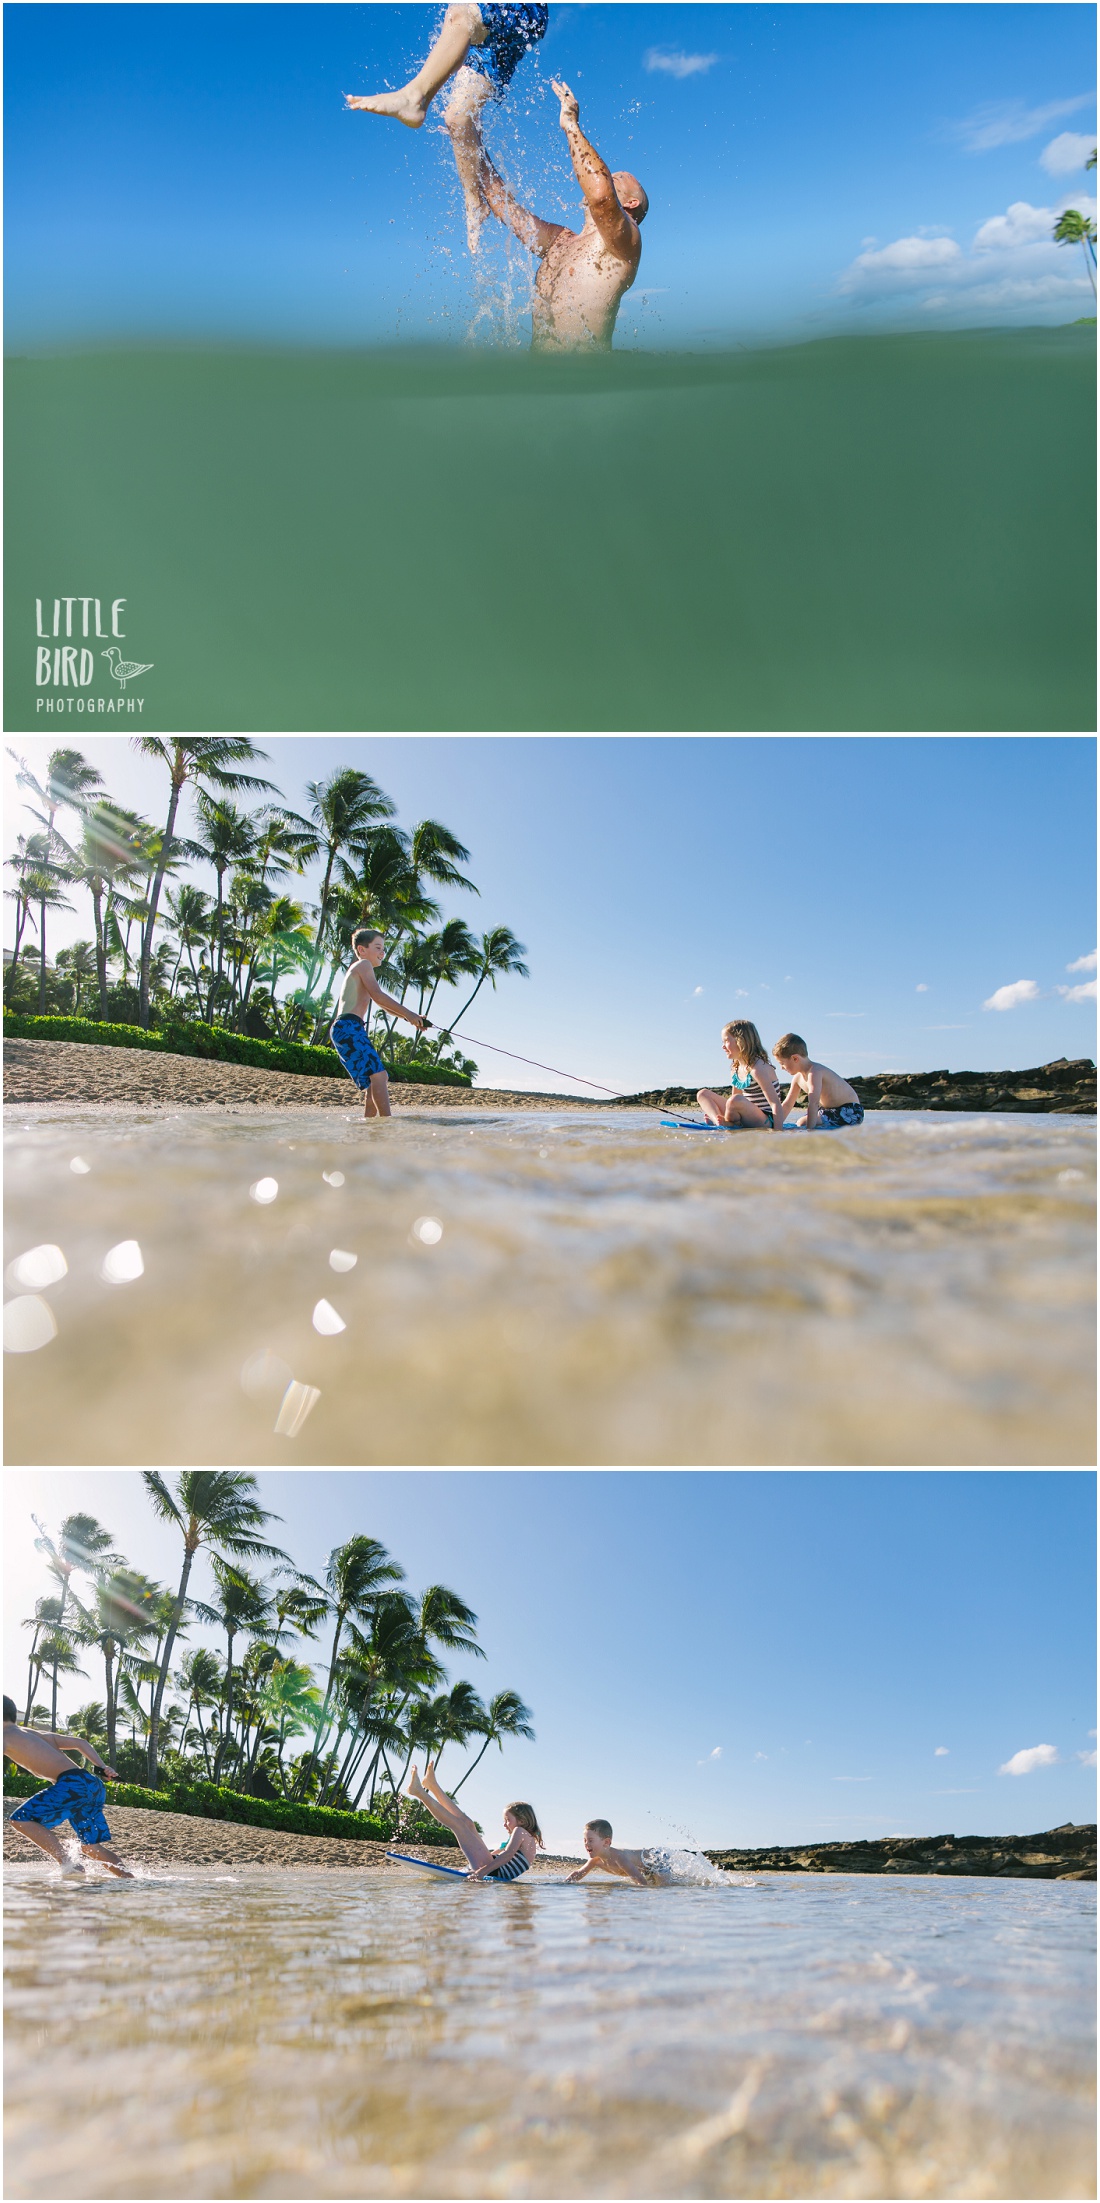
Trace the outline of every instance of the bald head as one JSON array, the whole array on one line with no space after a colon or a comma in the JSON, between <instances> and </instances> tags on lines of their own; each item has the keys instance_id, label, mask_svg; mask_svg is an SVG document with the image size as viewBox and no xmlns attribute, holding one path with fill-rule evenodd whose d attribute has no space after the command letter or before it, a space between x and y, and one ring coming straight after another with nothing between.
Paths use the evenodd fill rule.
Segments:
<instances>
[{"instance_id":1,"label":"bald head","mask_svg":"<svg viewBox=\"0 0 1100 2203\"><path fill-rule=\"evenodd\" d=\"M616 192L621 206L640 224L648 210L648 198L639 180L629 172L615 172L613 179Z\"/></svg>"}]
</instances>

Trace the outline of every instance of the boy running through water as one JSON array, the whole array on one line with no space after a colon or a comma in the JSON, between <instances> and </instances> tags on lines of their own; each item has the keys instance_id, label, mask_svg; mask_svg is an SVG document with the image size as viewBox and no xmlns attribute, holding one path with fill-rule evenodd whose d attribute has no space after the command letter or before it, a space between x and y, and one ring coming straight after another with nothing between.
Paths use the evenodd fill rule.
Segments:
<instances>
[{"instance_id":1,"label":"boy running through water","mask_svg":"<svg viewBox=\"0 0 1100 2203\"><path fill-rule=\"evenodd\" d=\"M410 1022L418 1030L426 1029L431 1021L405 1007L380 987L375 973L386 955L382 933L366 927L355 930L351 939L358 958L345 977L337 1013L330 1030L330 1039L351 1079L364 1093L364 1117L390 1118L388 1078L382 1059L369 1041L367 1023L372 1002Z\"/></svg>"},{"instance_id":2,"label":"boy running through water","mask_svg":"<svg viewBox=\"0 0 1100 2203\"><path fill-rule=\"evenodd\" d=\"M452 75L456 79L445 117L449 130L476 117L487 99L501 101L519 63L545 35L548 18L547 5L508 5L463 0L446 8L441 28L425 62L409 83L397 91L365 96L344 95L348 108L392 117L413 130L423 126L433 98ZM471 252L475 252L486 210L474 171L456 138L456 161L466 200L467 233Z\"/></svg>"},{"instance_id":3,"label":"boy running through water","mask_svg":"<svg viewBox=\"0 0 1100 2203\"><path fill-rule=\"evenodd\" d=\"M603 1819L595 1819L586 1824L583 1841L589 1862L566 1877L569 1883L579 1883L595 1870L628 1879L640 1886L670 1886L673 1879L657 1850L638 1851L617 1849L612 1846L613 1825Z\"/></svg>"},{"instance_id":4,"label":"boy running through water","mask_svg":"<svg viewBox=\"0 0 1100 2203\"><path fill-rule=\"evenodd\" d=\"M805 1102L806 1115L802 1129L839 1129L861 1125L864 1118L863 1105L853 1087L834 1071L811 1060L808 1055L805 1041L797 1033L787 1033L775 1045L773 1055L791 1083L775 1114L776 1129L780 1128L791 1111Z\"/></svg>"},{"instance_id":5,"label":"boy running through water","mask_svg":"<svg viewBox=\"0 0 1100 2203\"><path fill-rule=\"evenodd\" d=\"M82 1851L119 1878L135 1878L111 1846L110 1831L102 1810L105 1797L104 1783L88 1768L77 1768L65 1752L78 1751L110 1781L119 1778L87 1741L74 1735L25 1729L19 1725L16 1704L6 1695L3 1701L3 1754L28 1772L46 1778L50 1787L27 1798L12 1814L10 1822L58 1864L65 1876L84 1878L84 1866L69 1862L68 1854L54 1830L59 1823L68 1821L80 1839Z\"/></svg>"}]
</instances>

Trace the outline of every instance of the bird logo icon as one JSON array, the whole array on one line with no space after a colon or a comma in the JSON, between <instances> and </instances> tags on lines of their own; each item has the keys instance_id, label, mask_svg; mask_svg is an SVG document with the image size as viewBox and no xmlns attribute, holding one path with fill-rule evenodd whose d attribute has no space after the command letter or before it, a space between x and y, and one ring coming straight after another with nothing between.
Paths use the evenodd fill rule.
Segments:
<instances>
[{"instance_id":1,"label":"bird logo icon","mask_svg":"<svg viewBox=\"0 0 1100 2203\"><path fill-rule=\"evenodd\" d=\"M127 682L152 669L152 665L123 660L117 646L112 646L101 654L110 661L112 677L118 681L124 693Z\"/></svg>"}]
</instances>

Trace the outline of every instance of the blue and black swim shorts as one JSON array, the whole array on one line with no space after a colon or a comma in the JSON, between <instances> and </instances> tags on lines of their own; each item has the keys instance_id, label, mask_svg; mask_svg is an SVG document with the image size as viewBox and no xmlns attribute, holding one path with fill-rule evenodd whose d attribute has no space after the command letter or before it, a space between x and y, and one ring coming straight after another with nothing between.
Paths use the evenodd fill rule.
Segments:
<instances>
[{"instance_id":1,"label":"blue and black swim shorts","mask_svg":"<svg viewBox=\"0 0 1100 2203\"><path fill-rule=\"evenodd\" d=\"M35 1822L51 1829L63 1821L69 1822L84 1844L110 1843L110 1831L102 1809L106 1794L102 1781L90 1770L73 1767L46 1789L29 1797L11 1815L12 1822Z\"/></svg>"},{"instance_id":2,"label":"blue and black swim shorts","mask_svg":"<svg viewBox=\"0 0 1100 2203\"><path fill-rule=\"evenodd\" d=\"M500 99L520 62L546 34L549 10L547 5L522 4L518 5L491 4L491 0L479 0L481 16L488 35L483 45L470 45L464 65L489 78L493 88L493 97Z\"/></svg>"},{"instance_id":3,"label":"blue and black swim shorts","mask_svg":"<svg viewBox=\"0 0 1100 2203\"><path fill-rule=\"evenodd\" d=\"M366 1027L362 1019L352 1013L337 1019L330 1029L330 1039L349 1075L360 1090L369 1087L371 1077L386 1069L382 1059L369 1040Z\"/></svg>"},{"instance_id":4,"label":"blue and black swim shorts","mask_svg":"<svg viewBox=\"0 0 1100 2203\"><path fill-rule=\"evenodd\" d=\"M815 1128L833 1130L861 1125L864 1120L864 1106L858 1101L856 1103L839 1105L834 1108L821 1108Z\"/></svg>"}]
</instances>

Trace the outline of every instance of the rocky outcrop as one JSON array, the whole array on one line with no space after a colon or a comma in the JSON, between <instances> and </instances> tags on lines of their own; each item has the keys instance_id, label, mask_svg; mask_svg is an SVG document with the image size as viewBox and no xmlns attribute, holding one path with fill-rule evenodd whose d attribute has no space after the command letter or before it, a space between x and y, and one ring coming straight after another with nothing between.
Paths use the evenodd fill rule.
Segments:
<instances>
[{"instance_id":1,"label":"rocky outcrop","mask_svg":"<svg viewBox=\"0 0 1100 2203\"><path fill-rule=\"evenodd\" d=\"M705 1854L714 1864L726 1870L780 1872L927 1874L1096 1881L1096 1824L1064 1824L1052 1830L1029 1836L996 1837L941 1835L919 1838L895 1837L879 1840L813 1843L793 1848L711 1850Z\"/></svg>"},{"instance_id":2,"label":"rocky outcrop","mask_svg":"<svg viewBox=\"0 0 1100 2203\"><path fill-rule=\"evenodd\" d=\"M852 1075L850 1081L867 1110L930 1110L980 1112L1051 1112L1077 1114L1096 1114L1096 1068L1091 1059L1059 1059L1035 1069L1000 1072L951 1072L945 1069L918 1073L884 1073L873 1076ZM696 1107L696 1088L671 1087L634 1094L608 1106L641 1106L680 1110Z\"/></svg>"}]
</instances>

